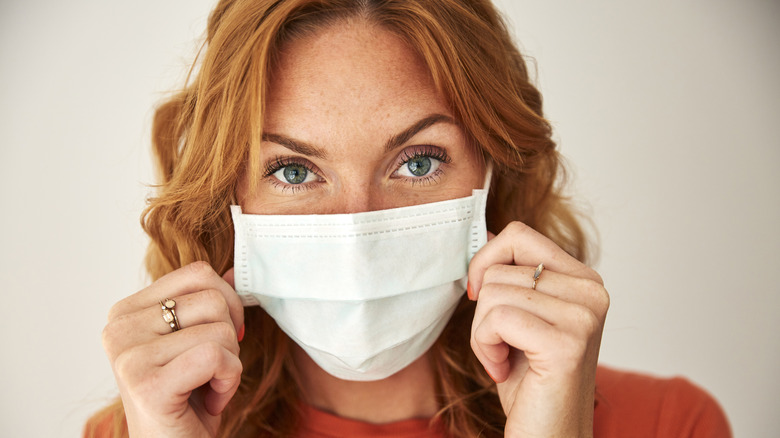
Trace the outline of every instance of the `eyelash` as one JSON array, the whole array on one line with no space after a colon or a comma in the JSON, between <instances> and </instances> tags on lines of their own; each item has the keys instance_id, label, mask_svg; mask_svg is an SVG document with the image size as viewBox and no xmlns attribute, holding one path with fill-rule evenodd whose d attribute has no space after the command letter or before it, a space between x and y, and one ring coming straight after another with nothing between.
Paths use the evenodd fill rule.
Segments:
<instances>
[{"instance_id":1,"label":"eyelash","mask_svg":"<svg viewBox=\"0 0 780 438\"><path fill-rule=\"evenodd\" d=\"M422 146L417 146L410 154L409 148L404 150L397 166L398 168L412 159L420 157L427 157L436 159L444 163L449 163L451 159L442 148L429 145Z\"/></svg>"},{"instance_id":2,"label":"eyelash","mask_svg":"<svg viewBox=\"0 0 780 438\"><path fill-rule=\"evenodd\" d=\"M287 184L279 180L272 175L285 167L292 165L302 166L306 171L319 175L319 170L308 161L294 157L285 157L277 156L266 164L263 174L263 178L269 180L273 185L281 190L285 191L289 190L293 193L313 188L313 183L297 184ZM404 150L396 163L396 169L393 174L395 175L401 167L413 159L421 157L427 157L438 160L443 164L451 163L451 159L444 149L430 145L424 145L422 146L415 146ZM431 174L423 177L415 178L410 178L403 176L396 176L396 178L408 179L412 185L423 184L429 184L436 181L443 171L439 167Z\"/></svg>"},{"instance_id":3,"label":"eyelash","mask_svg":"<svg viewBox=\"0 0 780 438\"><path fill-rule=\"evenodd\" d=\"M302 184L287 184L272 176L273 174L285 167L292 165L300 166L306 169L306 171L319 175L319 170L308 161L291 157L276 157L267 164L263 173L263 178L268 180L276 187L284 191L288 190L294 193L312 188L312 183Z\"/></svg>"},{"instance_id":4,"label":"eyelash","mask_svg":"<svg viewBox=\"0 0 780 438\"><path fill-rule=\"evenodd\" d=\"M393 173L396 174L401 167L413 159L421 157L427 157L435 159L439 161L443 164L449 164L452 160L443 148L430 145L423 145L405 149L396 165L396 171ZM432 174L417 178L411 178L400 176L397 178L409 179L412 185L416 185L421 184L426 185L434 182L442 175L443 171L440 166Z\"/></svg>"}]
</instances>

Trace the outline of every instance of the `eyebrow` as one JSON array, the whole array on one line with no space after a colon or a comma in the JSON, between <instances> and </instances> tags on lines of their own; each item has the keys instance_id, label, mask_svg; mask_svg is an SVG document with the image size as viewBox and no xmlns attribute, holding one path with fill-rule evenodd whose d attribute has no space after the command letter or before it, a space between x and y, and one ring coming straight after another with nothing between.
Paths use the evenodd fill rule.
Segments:
<instances>
[{"instance_id":1,"label":"eyebrow","mask_svg":"<svg viewBox=\"0 0 780 438\"><path fill-rule=\"evenodd\" d=\"M440 114L432 114L420 120L403 131L389 138L385 145L385 152L389 152L407 142L418 133L438 123L447 123L457 125L455 121L451 117Z\"/></svg>"},{"instance_id":2,"label":"eyebrow","mask_svg":"<svg viewBox=\"0 0 780 438\"><path fill-rule=\"evenodd\" d=\"M326 154L322 149L303 141L297 140L281 135L269 133L264 133L261 140L276 143L294 152L304 155L322 159L326 158Z\"/></svg>"},{"instance_id":3,"label":"eyebrow","mask_svg":"<svg viewBox=\"0 0 780 438\"><path fill-rule=\"evenodd\" d=\"M421 119L401 132L390 137L385 144L384 151L389 152L407 142L418 133L438 123L447 123L457 125L454 119L448 116L441 114L432 114ZM304 155L324 159L327 155L323 149L303 141L290 138L282 135L270 133L264 133L261 140L272 142L280 145L292 151Z\"/></svg>"}]
</instances>

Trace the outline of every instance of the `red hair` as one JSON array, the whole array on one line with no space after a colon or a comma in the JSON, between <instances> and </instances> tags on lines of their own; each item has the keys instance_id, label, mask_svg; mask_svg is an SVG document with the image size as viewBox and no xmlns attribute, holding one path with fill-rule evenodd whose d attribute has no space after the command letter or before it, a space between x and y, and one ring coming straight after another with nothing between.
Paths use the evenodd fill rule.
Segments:
<instances>
[{"instance_id":1,"label":"red hair","mask_svg":"<svg viewBox=\"0 0 780 438\"><path fill-rule=\"evenodd\" d=\"M151 240L145 264L153 280L193 261L205 260L221 274L232 266L233 233L229 207L234 202L239 175L248 168L250 181L260 145L267 83L281 44L350 19L362 19L395 33L415 49L474 146L495 164L488 209L488 228L496 233L512 221L522 221L552 239L565 250L582 261L585 257L587 239L561 192L564 168L551 136L553 130L543 116L541 95L531 82L524 60L514 45L498 12L487 0L221 0L211 15L202 60L196 75L184 89L158 107L154 120L152 138L160 182L157 195L151 200L143 216L143 225ZM244 368L241 386L223 415L221 436L289 435L297 425L299 396L295 369L289 354L289 340L260 307L245 308L247 334L240 353ZM475 305L465 298L431 352L440 407L436 417L451 436L502 436L505 417L493 383L470 350L468 338ZM116 426L117 436L126 435L123 410L119 401L94 417L93 425L108 417Z\"/></svg>"}]
</instances>

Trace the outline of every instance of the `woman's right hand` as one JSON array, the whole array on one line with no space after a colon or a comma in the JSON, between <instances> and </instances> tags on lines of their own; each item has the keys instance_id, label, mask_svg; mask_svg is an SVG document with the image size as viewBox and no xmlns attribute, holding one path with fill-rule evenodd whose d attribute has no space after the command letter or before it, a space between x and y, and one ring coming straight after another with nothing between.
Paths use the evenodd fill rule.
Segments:
<instances>
[{"instance_id":1,"label":"woman's right hand","mask_svg":"<svg viewBox=\"0 0 780 438\"><path fill-rule=\"evenodd\" d=\"M122 399L131 436L154 437L215 437L221 418L221 413L238 388L242 371L237 334L243 328L243 309L240 299L231 285L233 278L232 268L221 278L206 262L195 262L165 275L148 287L124 299L113 306L109 313L108 323L103 332L103 344L112 366ZM181 328L174 333L163 319L160 301L167 298L175 300L175 309Z\"/></svg>"}]
</instances>

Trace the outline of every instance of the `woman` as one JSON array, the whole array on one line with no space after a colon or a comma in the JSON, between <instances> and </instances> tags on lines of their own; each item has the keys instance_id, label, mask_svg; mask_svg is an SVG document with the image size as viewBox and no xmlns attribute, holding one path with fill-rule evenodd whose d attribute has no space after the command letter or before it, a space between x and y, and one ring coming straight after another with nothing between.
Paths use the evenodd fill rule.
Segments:
<instances>
[{"instance_id":1,"label":"woman","mask_svg":"<svg viewBox=\"0 0 780 438\"><path fill-rule=\"evenodd\" d=\"M145 213L144 226L151 238L146 266L156 282L113 306L103 340L120 388L121 402L95 417L86 434L155 436L623 436L649 432L661 435L728 436L728 426L714 400L684 381L659 381L597 368L598 351L609 299L598 274L585 266L585 237L557 187L561 167L541 105L541 98L495 9L486 1L224 1L211 14L203 60L194 81L157 110L152 138L163 184ZM326 229L355 230L370 222L374 234L395 233L401 222L453 204L459 209L455 220L425 223L426 231L391 238L367 238L375 252L358 250L365 241L351 233L334 244ZM477 243L471 248L451 236L448 222L468 221ZM432 285L424 295L414 285L419 276ZM298 228L314 237L286 230L300 217ZM487 191L486 224L479 213ZM669 411L669 399L686 407ZM463 271L443 279L442 270ZM269 238L264 229L282 229ZM644 405L631 397L641 391ZM467 256L454 255L464 245Z\"/></svg>"}]
</instances>

